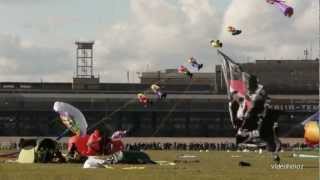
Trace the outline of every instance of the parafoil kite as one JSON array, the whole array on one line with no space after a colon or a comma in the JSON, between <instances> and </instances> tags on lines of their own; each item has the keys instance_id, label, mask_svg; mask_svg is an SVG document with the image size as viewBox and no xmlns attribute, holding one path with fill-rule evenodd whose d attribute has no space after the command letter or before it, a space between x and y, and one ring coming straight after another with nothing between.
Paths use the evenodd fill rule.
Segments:
<instances>
[{"instance_id":1,"label":"parafoil kite","mask_svg":"<svg viewBox=\"0 0 320 180\"><path fill-rule=\"evenodd\" d=\"M232 26L228 26L228 31L232 33L231 34L235 36L236 35L238 35L242 33L242 31L238 29L236 29L236 28Z\"/></svg>"},{"instance_id":2,"label":"parafoil kite","mask_svg":"<svg viewBox=\"0 0 320 180\"><path fill-rule=\"evenodd\" d=\"M193 75L185 66L181 65L182 66L179 66L177 70L178 70L178 73L181 73L187 75L191 80L193 76Z\"/></svg>"},{"instance_id":3,"label":"parafoil kite","mask_svg":"<svg viewBox=\"0 0 320 180\"><path fill-rule=\"evenodd\" d=\"M283 14L288 17L291 17L294 13L294 9L286 4L285 5L285 1L281 0L266 0L266 2L275 6L279 9L280 9Z\"/></svg>"},{"instance_id":4,"label":"parafoil kite","mask_svg":"<svg viewBox=\"0 0 320 180\"><path fill-rule=\"evenodd\" d=\"M193 57L192 57L188 59L188 63L190 63L192 67L196 68L199 72L200 70L203 66L203 64L198 63L196 59Z\"/></svg>"},{"instance_id":5,"label":"parafoil kite","mask_svg":"<svg viewBox=\"0 0 320 180\"><path fill-rule=\"evenodd\" d=\"M88 126L85 118L82 112L73 106L67 103L57 101L57 102L54 103L54 107L53 108L55 112L59 113L61 121L70 131L77 135L86 135Z\"/></svg>"},{"instance_id":6,"label":"parafoil kite","mask_svg":"<svg viewBox=\"0 0 320 180\"><path fill-rule=\"evenodd\" d=\"M211 47L217 48L221 48L223 45L224 44L219 41L221 40L211 40L210 43Z\"/></svg>"},{"instance_id":7,"label":"parafoil kite","mask_svg":"<svg viewBox=\"0 0 320 180\"><path fill-rule=\"evenodd\" d=\"M167 95L167 93L161 91L160 87L158 85L154 84L152 84L150 88L151 88L152 91L156 94L159 99L165 99Z\"/></svg>"}]
</instances>

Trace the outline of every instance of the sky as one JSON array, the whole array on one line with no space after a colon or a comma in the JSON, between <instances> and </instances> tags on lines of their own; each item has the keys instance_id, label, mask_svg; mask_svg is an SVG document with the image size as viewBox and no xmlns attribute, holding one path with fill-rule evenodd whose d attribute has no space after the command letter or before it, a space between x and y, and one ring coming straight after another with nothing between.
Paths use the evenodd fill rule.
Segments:
<instances>
[{"instance_id":1,"label":"sky","mask_svg":"<svg viewBox=\"0 0 320 180\"><path fill-rule=\"evenodd\" d=\"M59 82L71 82L75 71L75 41L95 41L94 50L94 73L99 76L102 82L127 82L127 71L130 71L131 82L138 82L137 72L163 70L169 68L176 68L180 65L187 65L187 59L192 56L205 65L204 72L213 72L215 65L221 63L215 49L209 47L209 40L218 39L223 42L224 46L222 50L238 62L252 62L257 59L304 59L304 49L308 49L310 53L309 57L314 59L319 56L318 31L318 0L286 0L296 11L291 18L285 17L278 9L262 0L101 0L0 0L0 81L5 82L13 81L24 82L34 81ZM233 36L225 30L228 25L235 26L244 32L238 36Z\"/></svg>"}]
</instances>

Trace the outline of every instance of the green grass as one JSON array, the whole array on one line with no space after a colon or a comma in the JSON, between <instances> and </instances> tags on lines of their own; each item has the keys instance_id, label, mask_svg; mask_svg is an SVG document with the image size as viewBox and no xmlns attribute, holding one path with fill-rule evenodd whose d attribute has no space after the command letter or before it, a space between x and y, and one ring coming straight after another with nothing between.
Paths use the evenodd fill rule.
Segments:
<instances>
[{"instance_id":1,"label":"green grass","mask_svg":"<svg viewBox=\"0 0 320 180\"><path fill-rule=\"evenodd\" d=\"M159 160L174 161L179 154L185 153L198 155L200 158L200 163L180 163L174 166L146 165L144 170L123 170L122 167L127 167L133 165L116 165L114 169L81 169L82 164L26 164L4 163L0 163L0 180L33 180L37 179L42 180L127 180L140 180L144 179L151 180L220 180L318 180L319 172L319 161L314 159L303 159L290 157L290 153L281 153L282 164L303 164L303 169L272 169L271 165L273 164L270 153L265 153L261 154L250 152L251 153L231 152L188 152L166 151L147 151L153 160ZM251 162L251 167L241 167L237 165L239 161ZM312 152L307 152L304 154L312 154ZM237 155L242 157L231 157Z\"/></svg>"}]
</instances>

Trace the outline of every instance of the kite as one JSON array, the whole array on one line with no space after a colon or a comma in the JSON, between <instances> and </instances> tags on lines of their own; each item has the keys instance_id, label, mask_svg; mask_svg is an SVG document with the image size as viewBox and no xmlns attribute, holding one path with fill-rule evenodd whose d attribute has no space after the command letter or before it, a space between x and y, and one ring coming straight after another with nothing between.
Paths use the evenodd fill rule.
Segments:
<instances>
[{"instance_id":1,"label":"kite","mask_svg":"<svg viewBox=\"0 0 320 180\"><path fill-rule=\"evenodd\" d=\"M277 135L278 124L277 120L280 112L271 109L271 101L263 85L259 83L258 78L243 71L241 66L235 62L222 52L218 50L218 54L223 57L222 69L227 88L227 91L229 99L229 110L231 122L233 126L237 131L236 136L236 141L237 145L246 147L253 146L258 148L263 147L268 147L271 152L273 152L273 157L274 161L279 162L280 158L278 154L281 148L281 143Z\"/></svg>"},{"instance_id":2,"label":"kite","mask_svg":"<svg viewBox=\"0 0 320 180\"><path fill-rule=\"evenodd\" d=\"M114 132L111 137L111 139L115 140L118 139L122 139L124 136L125 138L125 136L127 132L126 130L122 131L119 130L119 131Z\"/></svg>"},{"instance_id":3,"label":"kite","mask_svg":"<svg viewBox=\"0 0 320 180\"><path fill-rule=\"evenodd\" d=\"M69 138L68 143L68 154L69 158L74 158L76 151L80 157L84 157L92 155L95 155L101 151L100 143L101 139L100 133L97 129L90 135L87 134L87 128L88 126L85 118L82 112L78 109L71 105L67 103L61 102L55 102L53 107L54 111L58 113L60 117L61 121L69 131L76 135Z\"/></svg>"},{"instance_id":4,"label":"kite","mask_svg":"<svg viewBox=\"0 0 320 180\"><path fill-rule=\"evenodd\" d=\"M203 66L203 64L198 63L196 59L193 57L192 57L188 59L188 63L190 63L192 67L196 68L199 72L200 70Z\"/></svg>"},{"instance_id":5,"label":"kite","mask_svg":"<svg viewBox=\"0 0 320 180\"><path fill-rule=\"evenodd\" d=\"M178 74L179 73L187 75L191 80L193 76L193 75L185 66L181 65L182 66L179 66L177 70L178 70Z\"/></svg>"},{"instance_id":6,"label":"kite","mask_svg":"<svg viewBox=\"0 0 320 180\"><path fill-rule=\"evenodd\" d=\"M315 145L319 144L319 124L317 122L313 121L306 123L304 127L305 132L304 137L306 143L310 145Z\"/></svg>"},{"instance_id":7,"label":"kite","mask_svg":"<svg viewBox=\"0 0 320 180\"><path fill-rule=\"evenodd\" d=\"M150 88L151 88L152 91L156 94L159 99L165 99L167 95L167 93L161 91L159 86L155 84L152 84Z\"/></svg>"},{"instance_id":8,"label":"kite","mask_svg":"<svg viewBox=\"0 0 320 180\"><path fill-rule=\"evenodd\" d=\"M291 17L294 13L294 9L291 7L285 4L285 1L281 0L266 0L266 2L275 6L279 9L280 9L283 14L288 17Z\"/></svg>"},{"instance_id":9,"label":"kite","mask_svg":"<svg viewBox=\"0 0 320 180\"><path fill-rule=\"evenodd\" d=\"M152 105L152 102L146 95L142 93L138 93L137 96L139 103L143 105L145 107L149 107L147 106Z\"/></svg>"},{"instance_id":10,"label":"kite","mask_svg":"<svg viewBox=\"0 0 320 180\"><path fill-rule=\"evenodd\" d=\"M233 36L241 34L243 32L241 30L234 28L236 27L228 26L228 31L229 33L230 31Z\"/></svg>"},{"instance_id":11,"label":"kite","mask_svg":"<svg viewBox=\"0 0 320 180\"><path fill-rule=\"evenodd\" d=\"M210 43L211 47L217 48L221 48L223 45L224 44L219 41L221 40L211 40Z\"/></svg>"},{"instance_id":12,"label":"kite","mask_svg":"<svg viewBox=\"0 0 320 180\"><path fill-rule=\"evenodd\" d=\"M54 108L53 106L54 111L58 113L60 116L61 121L65 126L68 129L73 133L77 135L86 135L88 126L85 118L82 112L73 106L67 103L57 101L57 102L54 103Z\"/></svg>"},{"instance_id":13,"label":"kite","mask_svg":"<svg viewBox=\"0 0 320 180\"><path fill-rule=\"evenodd\" d=\"M319 111L317 112L311 116L307 118L303 123L302 121L302 125L304 125L304 137L305 141L308 145L313 146L318 145L320 140L319 129L320 129L319 124L319 116L320 112Z\"/></svg>"}]
</instances>

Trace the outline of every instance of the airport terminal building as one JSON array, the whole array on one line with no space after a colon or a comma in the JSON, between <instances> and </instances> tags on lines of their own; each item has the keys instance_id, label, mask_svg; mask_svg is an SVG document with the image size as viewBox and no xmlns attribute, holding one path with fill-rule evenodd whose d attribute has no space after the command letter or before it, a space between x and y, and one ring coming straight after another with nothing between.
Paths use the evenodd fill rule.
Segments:
<instances>
[{"instance_id":1,"label":"airport terminal building","mask_svg":"<svg viewBox=\"0 0 320 180\"><path fill-rule=\"evenodd\" d=\"M140 83L101 83L98 78L93 76L92 72L83 69L83 67L92 69L92 59L81 56L81 50L88 48L79 45L80 52L77 56L77 63L80 69L72 83L56 83L36 82L32 83L16 82L0 82L0 136L56 136L64 130L57 120L58 116L53 110L53 102L60 101L70 103L82 111L87 119L89 127L106 117L110 117L104 123L114 129L130 129L130 136L181 137L231 137L235 133L231 126L228 112L226 90L221 70L221 66L217 65L214 73L196 73L191 81L186 77L171 69L165 71L145 72L141 74ZM256 62L242 64L244 70L259 77L260 81L265 87L272 100L273 108L283 111L280 117L280 135L284 137L301 137L303 133L303 127L298 124L319 109L319 60L256 60ZM166 101L159 101L149 90L152 83L158 83L168 94ZM137 102L135 95L140 92L147 92L154 102L151 107L145 108ZM80 66L82 57L91 60L84 66Z\"/></svg>"}]
</instances>

